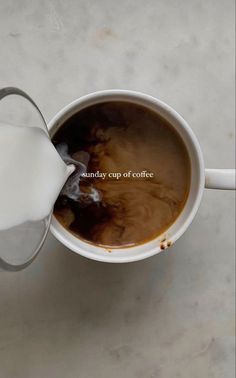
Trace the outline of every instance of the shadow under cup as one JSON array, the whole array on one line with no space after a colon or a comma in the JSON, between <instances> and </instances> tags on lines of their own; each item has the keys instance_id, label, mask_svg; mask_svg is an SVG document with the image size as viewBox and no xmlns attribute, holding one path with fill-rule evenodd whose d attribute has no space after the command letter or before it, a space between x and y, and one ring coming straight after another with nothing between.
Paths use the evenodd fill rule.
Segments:
<instances>
[{"instance_id":1,"label":"shadow under cup","mask_svg":"<svg viewBox=\"0 0 236 378\"><path fill-rule=\"evenodd\" d=\"M169 122L173 128L177 131L185 145L190 159L191 171L190 187L188 197L181 212L175 221L164 233L153 239L145 243L129 247L115 248L114 249L102 247L90 243L75 236L65 228L61 224L54 215L52 216L51 231L55 237L71 250L81 255L98 261L120 263L140 260L156 254L172 245L185 231L192 221L199 207L204 186L204 166L202 154L198 141L191 129L182 117L170 107L164 103L150 96L137 92L122 90L105 90L107 91L96 92L78 99L73 102L60 111L52 120L49 124L49 133L52 138L58 130L68 119L81 110L93 105L105 102L119 102L123 101L143 106L158 114Z\"/></svg>"}]
</instances>

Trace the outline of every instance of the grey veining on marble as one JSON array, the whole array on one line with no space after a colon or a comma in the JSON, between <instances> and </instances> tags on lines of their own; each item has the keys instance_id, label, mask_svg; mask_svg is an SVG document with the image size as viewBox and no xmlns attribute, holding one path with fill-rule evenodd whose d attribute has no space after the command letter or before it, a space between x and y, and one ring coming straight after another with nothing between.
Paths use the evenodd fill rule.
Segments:
<instances>
[{"instance_id":1,"label":"grey veining on marble","mask_svg":"<svg viewBox=\"0 0 236 378\"><path fill-rule=\"evenodd\" d=\"M109 265L87 260L69 251L50 235L36 261L27 269L20 273L0 273L0 378L40 378L45 377L66 378L225 378L234 378L234 264L235 232L234 193L206 190L197 216L190 228L173 248L148 260L125 265ZM118 0L46 0L0 0L0 86L17 86L29 93L40 107L47 121L66 104L84 94L104 88L124 88L142 91L155 96L173 106L190 124L200 141L207 167L234 167L234 4L233 0Z\"/></svg>"}]
</instances>

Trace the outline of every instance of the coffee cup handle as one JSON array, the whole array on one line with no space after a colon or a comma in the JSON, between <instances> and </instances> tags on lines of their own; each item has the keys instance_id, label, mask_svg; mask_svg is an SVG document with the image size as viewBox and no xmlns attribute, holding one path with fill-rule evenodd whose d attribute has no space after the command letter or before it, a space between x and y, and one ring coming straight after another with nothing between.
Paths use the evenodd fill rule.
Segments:
<instances>
[{"instance_id":1,"label":"coffee cup handle","mask_svg":"<svg viewBox=\"0 0 236 378\"><path fill-rule=\"evenodd\" d=\"M234 169L205 169L205 188L212 189L232 190L236 190L236 179L235 181L236 170Z\"/></svg>"}]
</instances>

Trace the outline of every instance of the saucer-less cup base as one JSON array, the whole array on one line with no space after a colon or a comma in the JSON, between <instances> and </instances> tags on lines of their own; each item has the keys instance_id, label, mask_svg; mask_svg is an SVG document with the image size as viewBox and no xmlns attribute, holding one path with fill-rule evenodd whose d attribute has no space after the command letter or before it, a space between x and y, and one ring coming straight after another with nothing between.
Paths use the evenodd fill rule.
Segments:
<instances>
[{"instance_id":1,"label":"saucer-less cup base","mask_svg":"<svg viewBox=\"0 0 236 378\"><path fill-rule=\"evenodd\" d=\"M104 91L96 92L80 98L74 101L59 112L51 121L48 126L51 137L69 117L88 106L107 101L127 101L144 106L158 113L170 122L181 136L187 148L191 163L191 182L189 194L184 208L179 216L169 229L161 235L154 239L144 244L133 247L117 249L108 249L90 244L74 236L61 225L54 216L52 218L51 231L56 238L71 250L81 255L98 261L118 263L136 261L152 256L167 248L175 242L186 230L192 221L199 207L204 187L205 179L203 156L198 141L190 127L180 115L168 105L150 96L141 93L125 90L106 90ZM143 224L145 228L145 218Z\"/></svg>"}]
</instances>

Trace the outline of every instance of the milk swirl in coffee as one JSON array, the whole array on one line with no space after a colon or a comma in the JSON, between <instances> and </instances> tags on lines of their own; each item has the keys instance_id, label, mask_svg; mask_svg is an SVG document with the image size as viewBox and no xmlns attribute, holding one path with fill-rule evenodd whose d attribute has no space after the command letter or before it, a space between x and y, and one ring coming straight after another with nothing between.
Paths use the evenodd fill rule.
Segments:
<instances>
[{"instance_id":1,"label":"milk swirl in coffee","mask_svg":"<svg viewBox=\"0 0 236 378\"><path fill-rule=\"evenodd\" d=\"M63 149L72 161L84 161L83 174L79 173L78 179L79 185L75 187L76 172L71 176L56 202L54 209L54 214L60 223L70 232L76 236L94 244L110 247L132 246L151 240L165 231L177 218L181 212L188 196L190 181L190 162L187 150L182 140L173 127L158 114L144 107L132 103L112 101L91 106L80 111L67 120L59 129L53 137L53 141L59 152Z\"/></svg>"}]
</instances>

